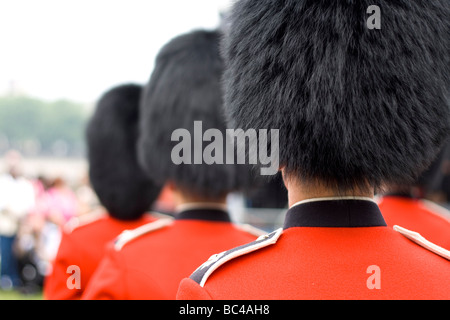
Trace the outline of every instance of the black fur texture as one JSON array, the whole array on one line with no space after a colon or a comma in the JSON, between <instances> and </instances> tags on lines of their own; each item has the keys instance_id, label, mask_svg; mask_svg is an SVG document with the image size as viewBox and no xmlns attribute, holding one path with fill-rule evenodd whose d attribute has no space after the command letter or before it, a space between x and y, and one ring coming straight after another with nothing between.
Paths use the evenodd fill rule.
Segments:
<instances>
[{"instance_id":1,"label":"black fur texture","mask_svg":"<svg viewBox=\"0 0 450 320\"><path fill-rule=\"evenodd\" d=\"M160 193L161 188L148 179L138 162L136 149L138 136L139 116L139 105L142 86L134 84L126 84L112 88L101 97L97 104L95 112L90 120L86 131L90 180L93 188L102 204L113 218L124 220L133 220L139 218L149 209Z\"/></svg>"},{"instance_id":2,"label":"black fur texture","mask_svg":"<svg viewBox=\"0 0 450 320\"><path fill-rule=\"evenodd\" d=\"M402 183L414 181L436 156L449 133L450 21L450 2L446 0L360 0L240 0L232 9L229 28L222 44L222 52L227 66L224 78L226 111L232 128L280 129L280 164L284 166L287 174L295 175L305 181L320 182L345 190L366 186L378 186L382 183ZM367 13L368 6L375 4L381 8L381 30L369 30L366 23L371 15Z\"/></svg>"},{"instance_id":3,"label":"black fur texture","mask_svg":"<svg viewBox=\"0 0 450 320\"><path fill-rule=\"evenodd\" d=\"M248 166L241 165L201 164L187 164L175 165L172 161L171 156L172 150L179 142L170 140L174 130L184 128L190 132L194 145L194 121L203 121L203 132L208 129L213 128L221 130L224 137L226 127L222 107L223 101L221 83L223 64L219 49L220 39L220 33L216 31L197 30L174 38L162 48L157 57L153 72L144 92L141 105L142 115L141 129L142 133L139 140L139 159L149 176L161 183L171 181L183 190L202 197L213 198L224 196L228 192L238 190L247 186L250 181L250 170ZM204 142L203 149L210 143ZM192 149L192 162L195 155Z\"/></svg>"}]
</instances>

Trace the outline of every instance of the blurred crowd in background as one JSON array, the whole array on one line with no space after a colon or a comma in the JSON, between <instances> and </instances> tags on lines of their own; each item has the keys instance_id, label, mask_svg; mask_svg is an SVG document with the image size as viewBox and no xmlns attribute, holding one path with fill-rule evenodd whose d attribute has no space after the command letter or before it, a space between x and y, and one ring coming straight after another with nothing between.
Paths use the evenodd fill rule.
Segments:
<instances>
[{"instance_id":1,"label":"blurred crowd in background","mask_svg":"<svg viewBox=\"0 0 450 320\"><path fill-rule=\"evenodd\" d=\"M94 210L98 205L98 200L89 185L87 179L83 179L75 184L69 184L64 177L51 178L43 176L30 177L23 174L23 165L21 155L14 151L9 151L4 158L7 170L0 175L0 231L1 253L1 275L0 284L2 289L10 289L14 287L20 287L24 290L33 292L41 288L43 278L49 270L50 262L54 257L57 251L61 235L61 229L70 219Z\"/></svg>"}]
</instances>

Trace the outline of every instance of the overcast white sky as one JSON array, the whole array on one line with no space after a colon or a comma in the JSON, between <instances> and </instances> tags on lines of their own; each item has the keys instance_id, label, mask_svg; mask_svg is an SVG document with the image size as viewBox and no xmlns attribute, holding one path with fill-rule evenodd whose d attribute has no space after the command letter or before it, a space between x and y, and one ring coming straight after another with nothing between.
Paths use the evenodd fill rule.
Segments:
<instances>
[{"instance_id":1,"label":"overcast white sky","mask_svg":"<svg viewBox=\"0 0 450 320\"><path fill-rule=\"evenodd\" d=\"M0 94L7 92L12 82L22 91L30 95L48 100L65 98L85 103L94 103L104 91L115 85L127 82L145 83L150 76L155 56L162 45L176 35L198 28L212 29L217 26L219 19L218 10L230 4L231 0L0 0Z\"/></svg>"}]
</instances>

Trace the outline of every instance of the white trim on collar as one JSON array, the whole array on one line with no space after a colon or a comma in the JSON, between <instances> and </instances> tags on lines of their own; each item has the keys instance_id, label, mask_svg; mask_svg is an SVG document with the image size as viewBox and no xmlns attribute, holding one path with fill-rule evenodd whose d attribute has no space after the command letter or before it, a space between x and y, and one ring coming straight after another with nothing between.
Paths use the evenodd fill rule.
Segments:
<instances>
[{"instance_id":1,"label":"white trim on collar","mask_svg":"<svg viewBox=\"0 0 450 320\"><path fill-rule=\"evenodd\" d=\"M326 201L352 200L356 200L369 201L374 203L377 204L377 203L374 199L369 197L351 196L344 196L342 197L327 197L317 198L307 199L296 203L289 208L291 208L304 204L313 202Z\"/></svg>"},{"instance_id":2,"label":"white trim on collar","mask_svg":"<svg viewBox=\"0 0 450 320\"><path fill-rule=\"evenodd\" d=\"M226 204L218 203L197 202L195 203L186 203L179 205L175 208L177 213L190 210L199 209L213 209L217 210L228 211L228 208Z\"/></svg>"}]
</instances>

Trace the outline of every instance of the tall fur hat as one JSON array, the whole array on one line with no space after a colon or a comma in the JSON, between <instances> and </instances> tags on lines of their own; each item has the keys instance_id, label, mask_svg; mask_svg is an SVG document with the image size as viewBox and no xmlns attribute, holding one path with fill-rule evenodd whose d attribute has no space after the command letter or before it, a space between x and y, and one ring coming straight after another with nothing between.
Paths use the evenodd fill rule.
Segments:
<instances>
[{"instance_id":1,"label":"tall fur hat","mask_svg":"<svg viewBox=\"0 0 450 320\"><path fill-rule=\"evenodd\" d=\"M231 22L221 49L227 66L224 78L225 90L225 107L232 127L261 129L280 129L280 165L285 166L286 172L307 181L320 181L344 191L357 186L378 186L383 182L412 182L427 167L438 152L449 132L450 22L450 8L448 0L400 0L396 1L378 0L377 4L381 10L381 29L369 29L367 23L371 15L367 11L374 1L332 0L241 0L236 3L229 18Z\"/></svg>"},{"instance_id":2,"label":"tall fur hat","mask_svg":"<svg viewBox=\"0 0 450 320\"><path fill-rule=\"evenodd\" d=\"M174 164L171 158L172 149L180 142L171 141L172 133L178 129L185 129L189 131L194 145L194 121L201 121L203 132L211 128L219 129L225 138L226 127L222 107L223 101L221 83L221 78L223 71L223 64L219 48L221 34L217 31L198 30L177 37L173 39L161 49L156 59L154 70L144 92L141 103L142 116L141 127L141 135L139 141L139 158L141 163L151 177L161 183L172 181L179 187L188 192L207 197L215 197L222 196L231 191L245 187L250 181L250 172L249 167L243 165L211 164L194 164L194 153L192 148L192 164ZM204 149L209 143L203 143Z\"/></svg>"},{"instance_id":3,"label":"tall fur hat","mask_svg":"<svg viewBox=\"0 0 450 320\"><path fill-rule=\"evenodd\" d=\"M127 84L112 88L101 97L97 104L95 112L89 122L86 131L90 181L103 206L107 209L110 215L120 220L132 220L138 218L149 209L159 194L161 187L150 181L138 164L136 148L138 135L139 104L142 86L134 84Z\"/></svg>"}]
</instances>

